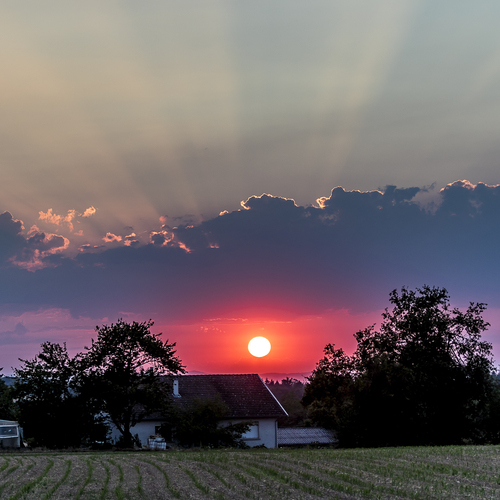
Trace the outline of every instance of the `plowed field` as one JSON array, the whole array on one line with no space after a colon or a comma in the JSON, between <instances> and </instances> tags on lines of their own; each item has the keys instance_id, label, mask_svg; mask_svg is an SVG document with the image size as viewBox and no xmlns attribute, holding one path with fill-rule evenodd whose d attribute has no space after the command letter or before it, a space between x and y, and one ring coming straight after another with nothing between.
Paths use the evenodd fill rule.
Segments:
<instances>
[{"instance_id":1,"label":"plowed field","mask_svg":"<svg viewBox=\"0 0 500 500\"><path fill-rule=\"evenodd\" d=\"M216 451L118 452L40 453L30 452L0 454L0 499L27 499L45 500L52 499L200 499L342 499L500 499L500 446L460 447L337 450L323 449Z\"/></svg>"}]
</instances>

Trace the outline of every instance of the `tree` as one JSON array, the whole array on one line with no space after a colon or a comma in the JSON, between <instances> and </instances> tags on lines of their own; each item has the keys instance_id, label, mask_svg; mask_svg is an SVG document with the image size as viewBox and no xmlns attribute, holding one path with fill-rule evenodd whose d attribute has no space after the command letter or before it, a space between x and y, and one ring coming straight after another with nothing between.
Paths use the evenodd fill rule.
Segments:
<instances>
[{"instance_id":1,"label":"tree","mask_svg":"<svg viewBox=\"0 0 500 500\"><path fill-rule=\"evenodd\" d=\"M41 352L32 360L21 360L25 365L15 370L16 380L13 390L13 395L17 402L18 420L33 445L60 448L79 445L90 440L97 430L102 434L106 435L106 430L96 410L92 406L92 400L87 400L81 396L78 383L80 360L78 356L70 358L65 344L46 342L41 345Z\"/></svg>"},{"instance_id":2,"label":"tree","mask_svg":"<svg viewBox=\"0 0 500 500\"><path fill-rule=\"evenodd\" d=\"M301 403L307 407L309 417L314 424L329 429L336 430L338 440L343 444L347 444L351 434L351 429L354 423L354 413L355 369L353 361L342 349L336 349L334 344L328 344L324 350L325 356L318 363L305 387L304 396Z\"/></svg>"},{"instance_id":3,"label":"tree","mask_svg":"<svg viewBox=\"0 0 500 500\"><path fill-rule=\"evenodd\" d=\"M229 409L219 396L205 399L199 398L194 400L187 410L171 412L168 424L163 425L160 432L168 441L173 437L175 441L184 446L195 446L215 448L224 447L244 447L245 443L241 439L243 434L249 430L251 422L242 422L231 424L221 425L220 421L228 414Z\"/></svg>"},{"instance_id":4,"label":"tree","mask_svg":"<svg viewBox=\"0 0 500 500\"><path fill-rule=\"evenodd\" d=\"M383 319L379 332L372 326L356 333L357 349L351 357L331 344L326 346L324 358L320 361L310 378L303 401L307 405L312 419L323 425L336 430L341 444L349 446L371 446L413 444L445 444L467 442L482 442L493 439L492 408L497 407L498 391L492 377L493 366L490 343L481 340L481 335L489 325L482 317L486 305L472 302L465 312L451 307L447 289L425 286L414 291L403 287L400 293L395 289L389 296L394 308L381 314Z\"/></svg>"},{"instance_id":5,"label":"tree","mask_svg":"<svg viewBox=\"0 0 500 500\"><path fill-rule=\"evenodd\" d=\"M132 447L133 439L130 429L151 412L160 410L168 405L170 392L159 375L182 373L186 372L174 351L175 343L164 342L159 338L161 334L154 334L150 331L154 321L127 323L120 319L117 323L96 328L97 338L83 356L82 361L85 368L83 375L85 387L90 387L102 403L102 409L121 434L121 444L125 447Z\"/></svg>"},{"instance_id":6,"label":"tree","mask_svg":"<svg viewBox=\"0 0 500 500\"><path fill-rule=\"evenodd\" d=\"M6 385L1 373L0 374L0 419L9 420L15 420L16 416L15 408L15 404L13 400L12 389ZM0 373L3 369L4 368L0 368Z\"/></svg>"}]
</instances>

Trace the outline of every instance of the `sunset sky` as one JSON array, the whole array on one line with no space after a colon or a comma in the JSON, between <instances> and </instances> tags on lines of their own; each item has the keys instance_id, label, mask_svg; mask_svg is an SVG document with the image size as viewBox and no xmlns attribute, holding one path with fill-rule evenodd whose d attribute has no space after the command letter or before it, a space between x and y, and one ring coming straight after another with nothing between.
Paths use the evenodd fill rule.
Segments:
<instances>
[{"instance_id":1,"label":"sunset sky","mask_svg":"<svg viewBox=\"0 0 500 500\"><path fill-rule=\"evenodd\" d=\"M496 360L500 362L500 8L498 0L307 0L154 0L134 1L0 0L0 366L9 374L22 358L34 357L43 341L66 342L72 355L89 345L96 325L123 320L155 320L154 331L177 344L177 353L189 370L210 373L310 373L328 342L353 352L355 331L378 322L392 289L428 285L448 288L454 306L465 307L471 301L488 303L486 319L492 324L485 338L493 343ZM253 359L246 347L253 336L266 336L273 344L270 355Z\"/></svg>"}]
</instances>

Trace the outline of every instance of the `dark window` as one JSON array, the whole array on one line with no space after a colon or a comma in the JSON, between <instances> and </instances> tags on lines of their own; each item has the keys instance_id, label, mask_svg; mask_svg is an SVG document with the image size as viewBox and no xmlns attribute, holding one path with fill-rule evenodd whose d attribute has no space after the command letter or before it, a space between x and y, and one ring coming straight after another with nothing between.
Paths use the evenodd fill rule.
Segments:
<instances>
[{"instance_id":1,"label":"dark window","mask_svg":"<svg viewBox=\"0 0 500 500\"><path fill-rule=\"evenodd\" d=\"M8 426L2 425L4 426L0 426L0 438L5 438L18 437L18 427L16 426Z\"/></svg>"}]
</instances>

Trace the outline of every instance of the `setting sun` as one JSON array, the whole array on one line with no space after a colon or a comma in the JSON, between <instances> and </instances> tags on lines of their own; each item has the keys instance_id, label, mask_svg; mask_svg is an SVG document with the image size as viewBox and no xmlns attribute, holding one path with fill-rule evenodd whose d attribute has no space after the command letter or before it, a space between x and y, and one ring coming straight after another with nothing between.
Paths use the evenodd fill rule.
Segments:
<instances>
[{"instance_id":1,"label":"setting sun","mask_svg":"<svg viewBox=\"0 0 500 500\"><path fill-rule=\"evenodd\" d=\"M264 337L259 337L252 338L248 345L248 349L251 354L256 357L264 357L269 353L271 349L271 345L268 339Z\"/></svg>"}]
</instances>

